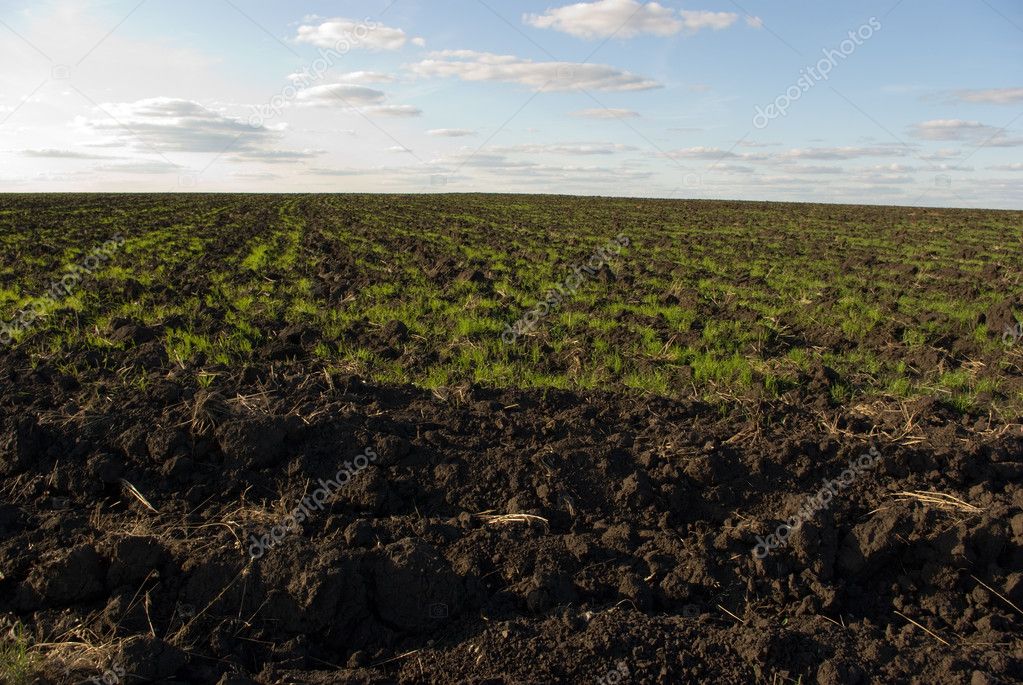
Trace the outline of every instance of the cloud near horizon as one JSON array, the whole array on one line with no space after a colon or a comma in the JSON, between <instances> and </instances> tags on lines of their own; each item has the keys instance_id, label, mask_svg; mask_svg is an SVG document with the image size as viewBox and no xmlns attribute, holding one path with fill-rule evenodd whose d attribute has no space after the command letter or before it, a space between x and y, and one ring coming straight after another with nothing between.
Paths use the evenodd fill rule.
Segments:
<instances>
[{"instance_id":1,"label":"cloud near horizon","mask_svg":"<svg viewBox=\"0 0 1023 685\"><path fill-rule=\"evenodd\" d=\"M108 144L159 152L222 152L227 149L244 150L260 149L280 139L280 133L264 126L252 126L245 121L213 110L197 102L178 98L157 97L130 102L101 104L95 110L95 115L89 118L81 118L78 122L84 129L104 135Z\"/></svg>"}]
</instances>

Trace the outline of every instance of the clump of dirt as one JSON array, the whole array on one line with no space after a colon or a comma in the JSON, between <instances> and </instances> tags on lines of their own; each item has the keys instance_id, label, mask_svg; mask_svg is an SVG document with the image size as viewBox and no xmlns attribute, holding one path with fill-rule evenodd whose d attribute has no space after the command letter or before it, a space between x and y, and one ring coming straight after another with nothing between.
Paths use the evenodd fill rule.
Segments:
<instances>
[{"instance_id":1,"label":"clump of dirt","mask_svg":"<svg viewBox=\"0 0 1023 685\"><path fill-rule=\"evenodd\" d=\"M1017 321L1013 311L1019 311L1023 312L1023 299L1016 299L1004 300L991 307L982 318L984 319L979 322L987 325L988 329L997 335L1001 335L1004 331L1016 329Z\"/></svg>"},{"instance_id":2,"label":"clump of dirt","mask_svg":"<svg viewBox=\"0 0 1023 685\"><path fill-rule=\"evenodd\" d=\"M111 331L110 338L112 341L120 343L129 343L133 345L141 345L152 341L157 338L159 331L151 327L145 326L142 322L126 319L115 319L110 326Z\"/></svg>"}]
</instances>

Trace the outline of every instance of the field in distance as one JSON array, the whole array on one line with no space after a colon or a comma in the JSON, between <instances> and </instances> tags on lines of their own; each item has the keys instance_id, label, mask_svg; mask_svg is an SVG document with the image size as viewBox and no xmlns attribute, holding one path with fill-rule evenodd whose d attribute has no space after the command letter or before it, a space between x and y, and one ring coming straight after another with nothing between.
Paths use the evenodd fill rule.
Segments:
<instances>
[{"instance_id":1,"label":"field in distance","mask_svg":"<svg viewBox=\"0 0 1023 685\"><path fill-rule=\"evenodd\" d=\"M123 367L125 351L136 346L200 374L215 375L272 359L304 358L382 382L434 388L474 383L490 387L616 389L713 400L791 398L811 387L833 403L929 398L959 410L1013 416L1023 413L1023 233L1021 212L722 202L696 202L515 196L6 196L0 199L0 237L4 244L0 281L0 309L6 322L33 304L47 314L12 332L23 353L77 379L103 368L120 371L124 383L146 383L146 369ZM44 297L51 282L115 234L125 243L66 297Z\"/></svg>"}]
</instances>

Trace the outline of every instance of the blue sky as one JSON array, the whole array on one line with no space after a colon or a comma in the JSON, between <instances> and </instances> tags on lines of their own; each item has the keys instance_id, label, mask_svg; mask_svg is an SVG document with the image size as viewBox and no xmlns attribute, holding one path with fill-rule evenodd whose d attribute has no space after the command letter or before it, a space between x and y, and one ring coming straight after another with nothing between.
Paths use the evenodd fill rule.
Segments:
<instances>
[{"instance_id":1,"label":"blue sky","mask_svg":"<svg viewBox=\"0 0 1023 685\"><path fill-rule=\"evenodd\" d=\"M625 0L497 2L493 0L374 0L343 2L258 2L247 0L162 0L25 2L4 0L0 10L0 191L549 192L578 194L1023 208L1023 6L1014 0L896 0L850 3L762 0L687 2Z\"/></svg>"}]
</instances>

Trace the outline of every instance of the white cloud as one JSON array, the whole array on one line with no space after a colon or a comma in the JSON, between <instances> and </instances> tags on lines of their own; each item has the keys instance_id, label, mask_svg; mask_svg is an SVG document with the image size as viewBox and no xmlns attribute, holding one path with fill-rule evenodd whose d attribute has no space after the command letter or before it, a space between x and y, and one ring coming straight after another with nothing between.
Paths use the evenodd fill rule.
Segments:
<instances>
[{"instance_id":1,"label":"white cloud","mask_svg":"<svg viewBox=\"0 0 1023 685\"><path fill-rule=\"evenodd\" d=\"M715 160L727 158L736 158L741 156L732 152L715 147L699 146L680 149L669 152L664 155L670 158L686 158L710 160Z\"/></svg>"},{"instance_id":2,"label":"white cloud","mask_svg":"<svg viewBox=\"0 0 1023 685\"><path fill-rule=\"evenodd\" d=\"M261 181L269 181L283 178L278 174L267 172L236 172L229 175L232 177L246 180Z\"/></svg>"},{"instance_id":3,"label":"white cloud","mask_svg":"<svg viewBox=\"0 0 1023 685\"><path fill-rule=\"evenodd\" d=\"M681 14L684 30L691 32L695 32L703 29L722 30L731 26L737 19L739 15L729 12L691 11L683 10L679 13Z\"/></svg>"},{"instance_id":4,"label":"white cloud","mask_svg":"<svg viewBox=\"0 0 1023 685\"><path fill-rule=\"evenodd\" d=\"M961 156L962 152L954 149L943 148L937 150L925 153L919 155L920 159L931 161L931 160L954 159Z\"/></svg>"},{"instance_id":5,"label":"white cloud","mask_svg":"<svg viewBox=\"0 0 1023 685\"><path fill-rule=\"evenodd\" d=\"M340 74L337 78L338 81L344 83L354 83L358 84L373 83L390 83L398 80L392 75L380 72L370 71L356 71Z\"/></svg>"},{"instance_id":6,"label":"white cloud","mask_svg":"<svg viewBox=\"0 0 1023 685\"><path fill-rule=\"evenodd\" d=\"M428 135L436 137L467 137L477 135L476 131L468 129L433 129L426 131Z\"/></svg>"},{"instance_id":7,"label":"white cloud","mask_svg":"<svg viewBox=\"0 0 1023 685\"><path fill-rule=\"evenodd\" d=\"M335 80L341 83L352 84L385 83L390 83L397 80L394 76L385 73L372 71L355 71L338 74ZM313 74L300 72L288 74L287 79L292 82L301 85L305 85L314 80Z\"/></svg>"},{"instance_id":8,"label":"white cloud","mask_svg":"<svg viewBox=\"0 0 1023 685\"><path fill-rule=\"evenodd\" d=\"M64 159L95 160L104 160L117 159L116 157L80 152L71 150L53 149L40 149L38 150L24 150L20 152L21 156L35 158Z\"/></svg>"},{"instance_id":9,"label":"white cloud","mask_svg":"<svg viewBox=\"0 0 1023 685\"><path fill-rule=\"evenodd\" d=\"M714 171L732 174L750 174L755 173L755 169L753 167L737 164L718 164L713 167Z\"/></svg>"},{"instance_id":10,"label":"white cloud","mask_svg":"<svg viewBox=\"0 0 1023 685\"><path fill-rule=\"evenodd\" d=\"M614 35L624 38L633 37L642 33L664 36L674 35L680 31L682 26L674 11L655 2L641 3L636 0L600 0L590 3L579 3L549 10L543 15L527 14L522 18L525 23L537 28L558 30L581 38L602 38Z\"/></svg>"},{"instance_id":11,"label":"white cloud","mask_svg":"<svg viewBox=\"0 0 1023 685\"><path fill-rule=\"evenodd\" d=\"M101 165L95 167L94 171L132 174L153 175L173 173L177 172L182 166L173 163L162 161L141 160L126 163Z\"/></svg>"},{"instance_id":12,"label":"white cloud","mask_svg":"<svg viewBox=\"0 0 1023 685\"><path fill-rule=\"evenodd\" d=\"M484 169L499 169L503 170L524 169L533 169L539 165L534 161L510 159L505 155L490 151L484 152L475 152L467 151L461 154L453 155L444 160L437 161L446 161L461 167L468 167Z\"/></svg>"},{"instance_id":13,"label":"white cloud","mask_svg":"<svg viewBox=\"0 0 1023 685\"><path fill-rule=\"evenodd\" d=\"M634 151L638 148L629 145L610 143L565 143L561 144L524 144L501 147L493 147L492 152L500 153L562 154L575 155L609 155L624 152Z\"/></svg>"},{"instance_id":14,"label":"white cloud","mask_svg":"<svg viewBox=\"0 0 1023 685\"><path fill-rule=\"evenodd\" d=\"M232 161L242 162L251 161L262 162L272 164L284 164L295 163L315 158L326 153L321 150L253 150L251 151L245 151L233 157Z\"/></svg>"},{"instance_id":15,"label":"white cloud","mask_svg":"<svg viewBox=\"0 0 1023 685\"><path fill-rule=\"evenodd\" d=\"M998 88L994 89L960 90L954 93L955 99L963 102L1008 105L1023 102L1023 88Z\"/></svg>"},{"instance_id":16,"label":"white cloud","mask_svg":"<svg viewBox=\"0 0 1023 685\"><path fill-rule=\"evenodd\" d=\"M382 91L358 85L340 84L325 84L304 89L298 92L296 99L297 103L304 106L321 107L333 107L342 106L355 108L381 104L386 100L386 94Z\"/></svg>"},{"instance_id":17,"label":"white cloud","mask_svg":"<svg viewBox=\"0 0 1023 685\"><path fill-rule=\"evenodd\" d=\"M997 165L986 167L990 170L1001 171L1010 171L1014 172L1023 171L1023 163L1010 163L1008 164Z\"/></svg>"},{"instance_id":18,"label":"white cloud","mask_svg":"<svg viewBox=\"0 0 1023 685\"><path fill-rule=\"evenodd\" d=\"M504 182L511 178L549 182L554 180L572 182L606 183L612 185L629 180L643 180L652 177L652 172L621 166L617 167L597 166L562 165L544 163L531 160L514 159L493 150L482 153L466 151L431 162L439 172L451 167L470 169L499 178Z\"/></svg>"},{"instance_id":19,"label":"white cloud","mask_svg":"<svg viewBox=\"0 0 1023 685\"><path fill-rule=\"evenodd\" d=\"M971 141L980 143L986 147L1012 147L1023 146L1023 139L1010 137L1005 130L976 121L956 119L939 119L922 122L913 126L911 132L915 137L926 140L949 141Z\"/></svg>"},{"instance_id":20,"label":"white cloud","mask_svg":"<svg viewBox=\"0 0 1023 685\"><path fill-rule=\"evenodd\" d=\"M911 175L900 173L881 173L869 171L852 174L849 179L859 183L886 185L895 185L912 183L914 179Z\"/></svg>"},{"instance_id":21,"label":"white cloud","mask_svg":"<svg viewBox=\"0 0 1023 685\"><path fill-rule=\"evenodd\" d=\"M301 132L320 135L330 135L357 136L357 132L353 129L321 128L308 128L306 129L299 129Z\"/></svg>"},{"instance_id":22,"label":"white cloud","mask_svg":"<svg viewBox=\"0 0 1023 685\"><path fill-rule=\"evenodd\" d=\"M820 161L853 159L865 157L905 156L909 153L906 148L899 146L879 146L869 147L836 147L796 148L777 153L757 152L735 152L715 147L699 146L679 149L657 156L661 156L675 159L686 158L708 160L739 159L754 162L771 161L785 165L785 170L794 173L807 173L805 169L829 169L819 173L832 173L836 167L818 167L798 166L792 163L801 160ZM750 144L742 147L765 147L771 144Z\"/></svg>"},{"instance_id":23,"label":"white cloud","mask_svg":"<svg viewBox=\"0 0 1023 685\"><path fill-rule=\"evenodd\" d=\"M639 113L632 110L611 108L595 108L591 109L585 109L570 113L570 116L581 118L598 119L615 119L636 118L641 117Z\"/></svg>"},{"instance_id":24,"label":"white cloud","mask_svg":"<svg viewBox=\"0 0 1023 685\"><path fill-rule=\"evenodd\" d=\"M640 2L636 0L597 0L593 2L585 2L549 9L543 15L527 14L522 18L525 23L537 28L555 30L585 39L607 38L612 36L620 38L629 38L644 34L666 37L675 35L684 31L694 33L703 29L721 30L734 24L739 15L729 12L689 11L683 10L679 12L655 2Z\"/></svg>"},{"instance_id":25,"label":"white cloud","mask_svg":"<svg viewBox=\"0 0 1023 685\"><path fill-rule=\"evenodd\" d=\"M863 157L904 156L909 153L906 147L894 146L876 146L858 147L854 146L836 147L795 148L780 154L779 157L787 159L836 160L854 159Z\"/></svg>"},{"instance_id":26,"label":"white cloud","mask_svg":"<svg viewBox=\"0 0 1023 685\"><path fill-rule=\"evenodd\" d=\"M163 97L157 97L126 103L114 103L102 105L94 118L78 118L77 123L88 129L112 136L111 144L134 147L143 150L192 152L219 152L231 148L237 151L256 149L277 140L280 134L265 127L253 127L241 119L233 118L212 110L194 101Z\"/></svg>"},{"instance_id":27,"label":"white cloud","mask_svg":"<svg viewBox=\"0 0 1023 685\"><path fill-rule=\"evenodd\" d=\"M840 174L845 174L845 168L826 165L790 165L782 168L783 170L791 174L811 174L815 176L821 174L835 175Z\"/></svg>"},{"instance_id":28,"label":"white cloud","mask_svg":"<svg viewBox=\"0 0 1023 685\"><path fill-rule=\"evenodd\" d=\"M386 116L403 117L416 117L421 116L422 110L413 106L407 105L381 105L367 109L368 112Z\"/></svg>"},{"instance_id":29,"label":"white cloud","mask_svg":"<svg viewBox=\"0 0 1023 685\"><path fill-rule=\"evenodd\" d=\"M755 29L759 29L763 28L763 19L757 16L748 15L745 17L745 21L748 26Z\"/></svg>"},{"instance_id":30,"label":"white cloud","mask_svg":"<svg viewBox=\"0 0 1023 685\"><path fill-rule=\"evenodd\" d=\"M786 173L795 174L824 175L833 175L846 173L841 166L787 164L778 168Z\"/></svg>"},{"instance_id":31,"label":"white cloud","mask_svg":"<svg viewBox=\"0 0 1023 685\"><path fill-rule=\"evenodd\" d=\"M1019 147L1023 146L1023 138L1009 136L1003 132L997 132L989 138L982 141L981 146L983 147L1004 148Z\"/></svg>"},{"instance_id":32,"label":"white cloud","mask_svg":"<svg viewBox=\"0 0 1023 685\"><path fill-rule=\"evenodd\" d=\"M363 49L375 51L389 51L401 49L410 39L403 30L369 22L361 22L344 18L327 19L316 25L306 24L299 26L296 40L301 43L307 43L321 48L334 49L345 53L350 49ZM411 41L416 45L422 46L425 42L420 38L416 38Z\"/></svg>"},{"instance_id":33,"label":"white cloud","mask_svg":"<svg viewBox=\"0 0 1023 685\"><path fill-rule=\"evenodd\" d=\"M868 170L876 172L905 173L909 173L917 171L917 168L912 166L896 163L889 164L875 165Z\"/></svg>"},{"instance_id":34,"label":"white cloud","mask_svg":"<svg viewBox=\"0 0 1023 685\"><path fill-rule=\"evenodd\" d=\"M913 132L916 137L929 140L962 140L971 138L992 128L977 121L968 121L957 119L939 119L922 122L914 126Z\"/></svg>"},{"instance_id":35,"label":"white cloud","mask_svg":"<svg viewBox=\"0 0 1023 685\"><path fill-rule=\"evenodd\" d=\"M307 173L320 176L341 177L345 177L360 176L366 173L366 169L339 169L321 168L320 167L307 169Z\"/></svg>"},{"instance_id":36,"label":"white cloud","mask_svg":"<svg viewBox=\"0 0 1023 685\"><path fill-rule=\"evenodd\" d=\"M353 84L325 84L301 90L296 97L296 101L300 106L313 107L333 107L353 110L357 109L386 116L398 116L409 117L420 116L423 112L418 108L406 105L385 104L387 97L383 91Z\"/></svg>"},{"instance_id":37,"label":"white cloud","mask_svg":"<svg viewBox=\"0 0 1023 685\"><path fill-rule=\"evenodd\" d=\"M597 64L562 62L537 62L512 56L466 50L432 52L429 58L412 66L413 72L422 77L455 77L466 81L515 83L528 86L539 91L558 91L577 89L608 91L638 91L662 87L659 83L613 67Z\"/></svg>"}]
</instances>

